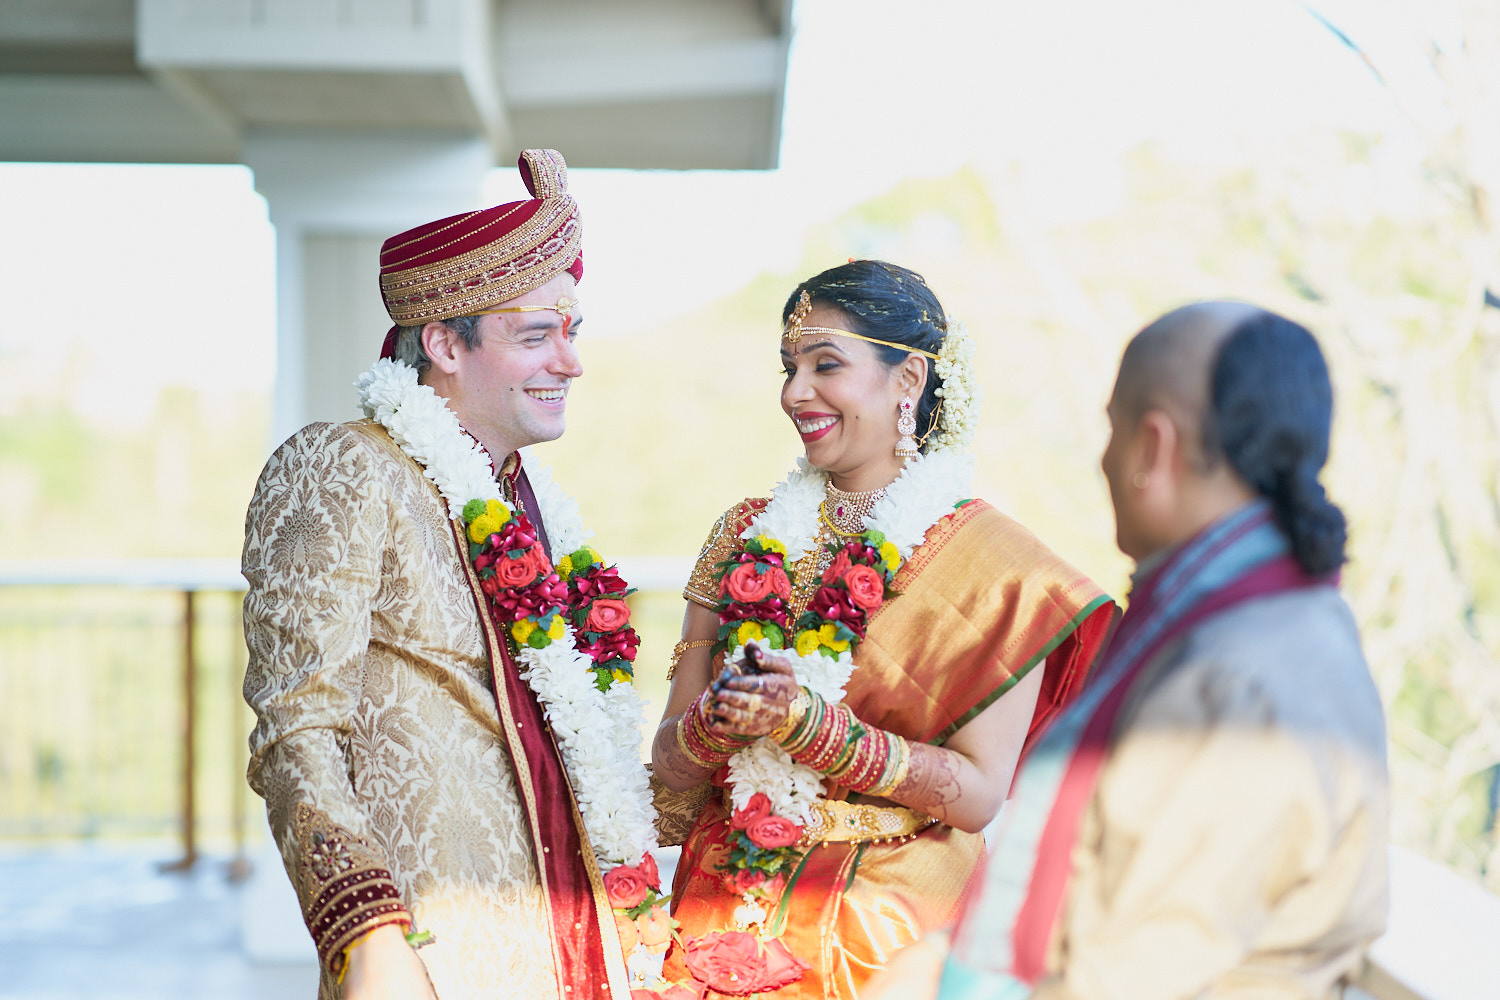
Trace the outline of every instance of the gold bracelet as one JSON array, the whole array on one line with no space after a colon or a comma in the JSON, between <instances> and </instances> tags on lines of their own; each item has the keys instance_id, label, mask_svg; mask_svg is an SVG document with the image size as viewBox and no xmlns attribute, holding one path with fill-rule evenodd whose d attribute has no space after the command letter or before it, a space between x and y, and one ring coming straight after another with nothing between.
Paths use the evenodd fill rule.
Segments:
<instances>
[{"instance_id":1,"label":"gold bracelet","mask_svg":"<svg viewBox=\"0 0 1500 1000\"><path fill-rule=\"evenodd\" d=\"M683 655L691 649L706 646L712 646L716 640L704 639L705 640L681 641L675 644L666 678L668 682L672 680L679 662Z\"/></svg>"},{"instance_id":2,"label":"gold bracelet","mask_svg":"<svg viewBox=\"0 0 1500 1000\"><path fill-rule=\"evenodd\" d=\"M780 744L789 737L806 716L811 706L811 699L809 693L805 687L799 687L796 695L789 706L787 718L772 731L768 735L771 740Z\"/></svg>"}]
</instances>

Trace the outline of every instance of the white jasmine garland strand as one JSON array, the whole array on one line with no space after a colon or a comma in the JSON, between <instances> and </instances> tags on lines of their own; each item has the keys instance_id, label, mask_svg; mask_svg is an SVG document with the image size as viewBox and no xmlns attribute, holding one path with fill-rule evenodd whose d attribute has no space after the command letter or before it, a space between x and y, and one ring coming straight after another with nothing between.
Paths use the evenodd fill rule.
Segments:
<instances>
[{"instance_id":1,"label":"white jasmine garland strand","mask_svg":"<svg viewBox=\"0 0 1500 1000\"><path fill-rule=\"evenodd\" d=\"M881 531L898 549L904 562L924 539L927 531L969 494L974 464L972 457L957 451L912 458L868 516L865 527ZM805 824L811 819L811 803L823 793L822 774L793 760L778 744L764 737L734 755L728 762L732 805L742 809L756 792L765 792L775 813ZM741 535L744 539L768 534L786 544L789 563L812 549L817 535L818 507L822 502L828 475L800 458L797 466L774 491L767 506ZM850 650L842 651L835 659L818 652L802 655L789 647L781 652L794 659L794 672L799 683L831 705L841 702L855 666ZM769 651L768 640L751 640L755 644ZM799 556L794 556L789 536L797 541ZM733 656L732 662L742 662L743 646Z\"/></svg>"},{"instance_id":2,"label":"white jasmine garland strand","mask_svg":"<svg viewBox=\"0 0 1500 1000\"><path fill-rule=\"evenodd\" d=\"M417 371L409 365L389 359L380 359L355 381L364 414L385 426L406 454L423 467L425 475L435 483L448 505L450 517L460 517L464 506L470 499L501 499L488 453L460 427L457 416L430 387L419 385Z\"/></svg>"},{"instance_id":3,"label":"white jasmine garland strand","mask_svg":"<svg viewBox=\"0 0 1500 1000\"><path fill-rule=\"evenodd\" d=\"M935 392L941 399L942 408L936 435L928 447L927 454L932 455L939 452L961 451L971 444L977 431L982 393L977 383L973 360L975 352L974 342L963 323L950 321L933 370L944 382Z\"/></svg>"},{"instance_id":4,"label":"white jasmine garland strand","mask_svg":"<svg viewBox=\"0 0 1500 1000\"><path fill-rule=\"evenodd\" d=\"M563 638L540 650L524 647L517 656L522 678L539 698L557 741L592 846L603 869L637 863L645 851L656 846L655 817L645 769L639 758L642 705L632 683L616 681L607 693L597 690L592 660L575 648L575 630L568 624ZM383 358L355 382L363 411L386 428L403 452L420 464L446 500L451 517L459 517L470 499L501 499L489 454L462 430L456 415L430 387L419 385L415 368ZM527 470L540 510L536 512L559 554L574 551L592 534L583 527L575 500L558 488L546 468L528 465Z\"/></svg>"}]
</instances>

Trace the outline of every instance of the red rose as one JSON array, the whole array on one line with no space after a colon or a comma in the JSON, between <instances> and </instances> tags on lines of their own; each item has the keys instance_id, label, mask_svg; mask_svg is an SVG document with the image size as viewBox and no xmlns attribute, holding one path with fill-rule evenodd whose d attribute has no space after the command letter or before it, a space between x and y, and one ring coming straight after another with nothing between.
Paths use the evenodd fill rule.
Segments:
<instances>
[{"instance_id":1,"label":"red rose","mask_svg":"<svg viewBox=\"0 0 1500 1000\"><path fill-rule=\"evenodd\" d=\"M613 631L625 625L630 620L630 609L624 600L609 598L595 599L589 610L585 626L587 630L604 633Z\"/></svg>"},{"instance_id":2,"label":"red rose","mask_svg":"<svg viewBox=\"0 0 1500 1000\"><path fill-rule=\"evenodd\" d=\"M720 992L732 995L749 995L759 991L759 984L766 970L766 961L761 948L754 935L737 931L725 931L685 940L684 962L695 979Z\"/></svg>"},{"instance_id":3,"label":"red rose","mask_svg":"<svg viewBox=\"0 0 1500 1000\"><path fill-rule=\"evenodd\" d=\"M494 568L502 587L513 588L523 587L533 582L538 574L538 567L530 551L517 558L504 558L497 561Z\"/></svg>"},{"instance_id":4,"label":"red rose","mask_svg":"<svg viewBox=\"0 0 1500 1000\"><path fill-rule=\"evenodd\" d=\"M637 868L621 865L604 874L603 881L611 907L626 909L639 905L648 895L650 887L643 873Z\"/></svg>"},{"instance_id":5,"label":"red rose","mask_svg":"<svg viewBox=\"0 0 1500 1000\"><path fill-rule=\"evenodd\" d=\"M752 824L771 815L771 804L769 798L762 792L756 792L747 802L744 808L735 811L731 818L730 823L731 828L735 830L745 830Z\"/></svg>"},{"instance_id":6,"label":"red rose","mask_svg":"<svg viewBox=\"0 0 1500 1000\"><path fill-rule=\"evenodd\" d=\"M822 577L822 583L831 585L843 577L852 566L851 560L847 552L840 550Z\"/></svg>"},{"instance_id":7,"label":"red rose","mask_svg":"<svg viewBox=\"0 0 1500 1000\"><path fill-rule=\"evenodd\" d=\"M636 867L640 870L651 888L659 891L661 883L660 872L652 854L646 851Z\"/></svg>"},{"instance_id":8,"label":"red rose","mask_svg":"<svg viewBox=\"0 0 1500 1000\"><path fill-rule=\"evenodd\" d=\"M766 992L775 990L799 980L811 966L790 952L779 939L773 939L765 943L764 955L766 966L761 982L757 984L759 991Z\"/></svg>"},{"instance_id":9,"label":"red rose","mask_svg":"<svg viewBox=\"0 0 1500 1000\"><path fill-rule=\"evenodd\" d=\"M844 576L843 580L852 601L857 605L867 611L872 610L880 605L884 596L884 578L868 565L859 564L851 567Z\"/></svg>"},{"instance_id":10,"label":"red rose","mask_svg":"<svg viewBox=\"0 0 1500 1000\"><path fill-rule=\"evenodd\" d=\"M727 593L732 600L741 603L759 603L771 594L773 585L767 574L759 573L755 563L744 563L736 567L725 575L721 584L721 594Z\"/></svg>"},{"instance_id":11,"label":"red rose","mask_svg":"<svg viewBox=\"0 0 1500 1000\"><path fill-rule=\"evenodd\" d=\"M801 826L783 817L771 815L756 820L745 828L746 835L755 845L764 849L775 849L793 846L800 838L803 831Z\"/></svg>"},{"instance_id":12,"label":"red rose","mask_svg":"<svg viewBox=\"0 0 1500 1000\"><path fill-rule=\"evenodd\" d=\"M763 573L763 578L770 583L771 592L785 600L791 600L791 583L786 573L782 568L774 566Z\"/></svg>"}]
</instances>

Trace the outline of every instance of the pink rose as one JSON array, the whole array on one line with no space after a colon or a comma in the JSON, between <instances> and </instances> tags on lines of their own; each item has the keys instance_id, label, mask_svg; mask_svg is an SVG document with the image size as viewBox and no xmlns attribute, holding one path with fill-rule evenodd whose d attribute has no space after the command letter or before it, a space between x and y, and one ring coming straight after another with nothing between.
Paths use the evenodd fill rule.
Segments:
<instances>
[{"instance_id":1,"label":"pink rose","mask_svg":"<svg viewBox=\"0 0 1500 1000\"><path fill-rule=\"evenodd\" d=\"M726 873L724 880L724 886L726 890L734 894L739 895L761 888L766 884L767 880L765 873L757 869L739 869L732 874Z\"/></svg>"},{"instance_id":2,"label":"pink rose","mask_svg":"<svg viewBox=\"0 0 1500 1000\"><path fill-rule=\"evenodd\" d=\"M647 897L650 887L643 873L637 868L621 865L604 874L603 881L610 904L613 908L627 909L637 906Z\"/></svg>"},{"instance_id":3,"label":"pink rose","mask_svg":"<svg viewBox=\"0 0 1500 1000\"><path fill-rule=\"evenodd\" d=\"M811 966L792 954L779 939L773 939L765 943L764 955L766 966L761 982L757 984L759 991L764 992L775 990L799 980Z\"/></svg>"},{"instance_id":4,"label":"pink rose","mask_svg":"<svg viewBox=\"0 0 1500 1000\"><path fill-rule=\"evenodd\" d=\"M731 828L735 830L746 830L749 826L771 814L771 804L769 798L762 792L757 792L751 797L743 808L735 811L730 821Z\"/></svg>"},{"instance_id":5,"label":"pink rose","mask_svg":"<svg viewBox=\"0 0 1500 1000\"><path fill-rule=\"evenodd\" d=\"M585 625L586 630L603 633L613 631L625 625L630 620L630 610L625 601L611 598L600 598L593 602L588 613Z\"/></svg>"},{"instance_id":6,"label":"pink rose","mask_svg":"<svg viewBox=\"0 0 1500 1000\"><path fill-rule=\"evenodd\" d=\"M867 611L872 610L880 605L884 597L884 578L871 567L861 564L851 566L842 579L853 602Z\"/></svg>"},{"instance_id":7,"label":"pink rose","mask_svg":"<svg viewBox=\"0 0 1500 1000\"><path fill-rule=\"evenodd\" d=\"M744 932L726 931L689 939L685 942L684 962L695 979L706 984L709 988L732 995L748 995L759 991L758 986L766 970L766 962L760 946L754 936Z\"/></svg>"},{"instance_id":8,"label":"pink rose","mask_svg":"<svg viewBox=\"0 0 1500 1000\"><path fill-rule=\"evenodd\" d=\"M758 571L755 563L743 563L732 570L724 577L721 586L721 594L726 592L733 601L750 604L761 602L772 593L773 581L768 579L769 573L763 574Z\"/></svg>"},{"instance_id":9,"label":"pink rose","mask_svg":"<svg viewBox=\"0 0 1500 1000\"><path fill-rule=\"evenodd\" d=\"M755 936L744 932L726 931L687 940L684 950L684 962L696 980L721 993L743 996L778 989L800 979L809 966L793 955L777 940L769 941L763 948Z\"/></svg>"},{"instance_id":10,"label":"pink rose","mask_svg":"<svg viewBox=\"0 0 1500 1000\"><path fill-rule=\"evenodd\" d=\"M783 817L771 815L756 820L745 829L746 834L753 844L764 849L775 849L793 846L803 834L802 827Z\"/></svg>"}]
</instances>

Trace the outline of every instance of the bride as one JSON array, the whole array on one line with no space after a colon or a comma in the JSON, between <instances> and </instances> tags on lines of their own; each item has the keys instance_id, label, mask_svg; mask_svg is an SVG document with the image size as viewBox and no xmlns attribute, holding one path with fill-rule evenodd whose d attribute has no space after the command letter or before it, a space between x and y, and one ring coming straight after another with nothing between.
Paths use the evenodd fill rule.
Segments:
<instances>
[{"instance_id":1,"label":"bride","mask_svg":"<svg viewBox=\"0 0 1500 1000\"><path fill-rule=\"evenodd\" d=\"M781 406L802 439L807 456L768 497L738 502L716 521L685 592L688 602L665 714L652 748L655 778L673 793L695 793L674 886L673 918L681 924L663 974L695 992L786 997L852 997L893 951L951 920L985 851L981 833L1005 800L1018 758L1032 735L1076 693L1106 635L1114 605L1099 589L1015 522L969 492L973 461L964 451L978 422L971 343L961 325L951 322L920 274L881 261L854 261L809 278L791 293L783 312Z\"/></svg>"}]
</instances>

